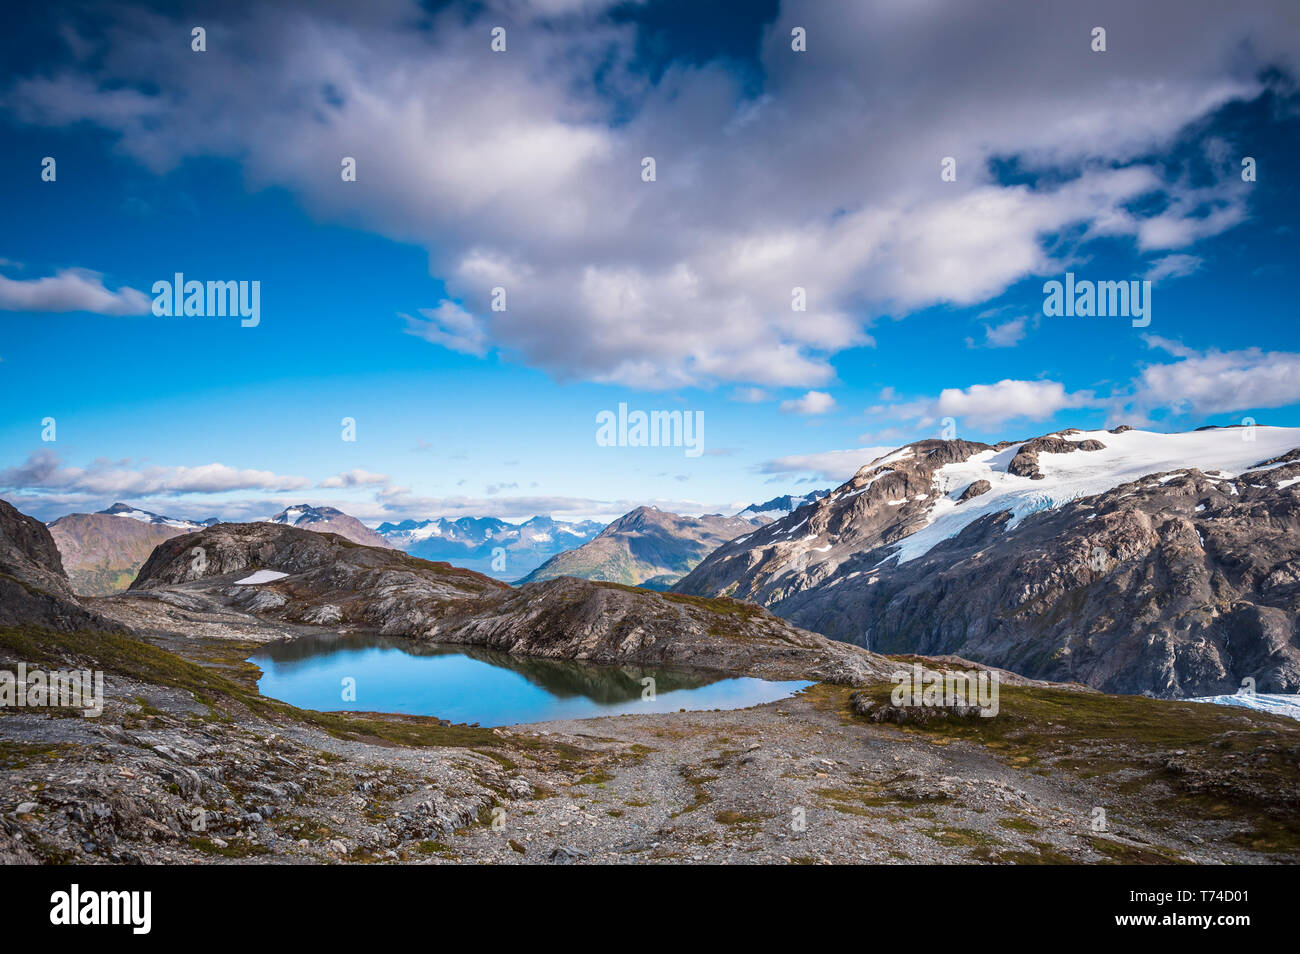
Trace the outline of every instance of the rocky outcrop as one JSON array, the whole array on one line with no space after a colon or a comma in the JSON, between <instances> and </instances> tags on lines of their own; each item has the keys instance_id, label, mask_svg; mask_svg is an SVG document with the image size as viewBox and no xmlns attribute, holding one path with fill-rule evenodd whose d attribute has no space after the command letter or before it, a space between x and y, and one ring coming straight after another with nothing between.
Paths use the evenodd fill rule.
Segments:
<instances>
[{"instance_id":1,"label":"rocky outcrop","mask_svg":"<svg viewBox=\"0 0 1300 954\"><path fill-rule=\"evenodd\" d=\"M484 646L513 654L578 660L596 663L705 670L783 679L819 679L856 685L887 680L898 664L871 653L801 630L757 606L725 599L709 600L658 593L619 585L566 577L526 585L515 591L490 594L464 614L452 616L424 633L429 640Z\"/></svg>"},{"instance_id":2,"label":"rocky outcrop","mask_svg":"<svg viewBox=\"0 0 1300 954\"><path fill-rule=\"evenodd\" d=\"M956 500L960 503L969 500L986 493L991 490L991 485L989 481L981 479L971 482Z\"/></svg>"},{"instance_id":3,"label":"rocky outcrop","mask_svg":"<svg viewBox=\"0 0 1300 954\"><path fill-rule=\"evenodd\" d=\"M191 600L195 609L214 608L214 596L222 605L296 624L364 626L384 634L410 635L421 633L456 605L494 590L507 589L506 585L474 572L415 558L393 549L361 546L336 535L263 522L250 524L222 524L163 542L151 555L125 597L115 598L120 608L126 599L152 598L172 602ZM240 583L260 570L284 575L262 583Z\"/></svg>"},{"instance_id":4,"label":"rocky outcrop","mask_svg":"<svg viewBox=\"0 0 1300 954\"><path fill-rule=\"evenodd\" d=\"M63 631L81 628L100 629L107 623L82 605L71 589L56 545L48 529L40 522L21 513L5 501L0 501L0 625L33 624Z\"/></svg>"},{"instance_id":5,"label":"rocky outcrop","mask_svg":"<svg viewBox=\"0 0 1300 954\"><path fill-rule=\"evenodd\" d=\"M1075 442L1062 437L1051 436L1037 438L1022 444L1006 469L1010 473L1036 480L1046 479L1039 469L1038 459L1039 453L1062 454L1083 451L1103 450L1106 446L1094 438Z\"/></svg>"},{"instance_id":6,"label":"rocky outcrop","mask_svg":"<svg viewBox=\"0 0 1300 954\"><path fill-rule=\"evenodd\" d=\"M1297 692L1300 680L1300 451L1267 452L1300 441L1300 433L1272 427L1256 435L1234 430L1181 435L1155 435L1123 428L1094 447L1077 431L1017 444L962 448L948 441L943 455L960 461L949 469L929 465L936 441L913 445L869 466L805 515L778 521L743 543L724 546L677 586L678 591L700 595L727 594L761 603L800 627L888 653L955 654L1043 679L1080 682L1107 691L1177 697L1234 693L1250 678L1259 692ZM1168 446L1205 466L1172 469ZM1051 454L1051 471L1038 468L1042 456ZM1166 463L1142 474L1146 460ZM1108 465L1118 478L1106 488ZM1227 459L1230 468L1208 466Z\"/></svg>"}]
</instances>

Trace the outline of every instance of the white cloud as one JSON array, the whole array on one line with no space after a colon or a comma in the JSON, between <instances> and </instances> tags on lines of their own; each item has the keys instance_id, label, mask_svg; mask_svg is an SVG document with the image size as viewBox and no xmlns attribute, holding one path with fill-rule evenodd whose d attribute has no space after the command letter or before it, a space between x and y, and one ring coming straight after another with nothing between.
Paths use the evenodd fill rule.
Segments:
<instances>
[{"instance_id":1,"label":"white cloud","mask_svg":"<svg viewBox=\"0 0 1300 954\"><path fill-rule=\"evenodd\" d=\"M1181 254L1171 254L1153 261L1143 277L1147 280L1157 283L1168 278L1184 277L1197 271L1203 263L1202 259L1196 256Z\"/></svg>"},{"instance_id":2,"label":"white cloud","mask_svg":"<svg viewBox=\"0 0 1300 954\"><path fill-rule=\"evenodd\" d=\"M1180 359L1174 363L1149 365L1140 372L1126 405L1138 414L1157 409L1200 416L1250 409L1280 407L1300 402L1300 354L1251 348L1233 351L1198 351L1160 337L1147 335L1145 339L1150 347L1164 351Z\"/></svg>"},{"instance_id":3,"label":"white cloud","mask_svg":"<svg viewBox=\"0 0 1300 954\"><path fill-rule=\"evenodd\" d=\"M0 310L36 312L89 312L112 316L146 314L150 311L151 299L142 292L128 287L111 290L105 287L100 273L84 269L72 268L60 270L54 275L35 279L17 280L0 275Z\"/></svg>"},{"instance_id":4,"label":"white cloud","mask_svg":"<svg viewBox=\"0 0 1300 954\"><path fill-rule=\"evenodd\" d=\"M83 468L63 464L56 453L47 450L30 454L25 464L0 470L0 488L11 490L35 490L94 495L122 496L202 494L250 490L291 490L310 486L311 481L300 477L278 475L270 471L233 468L219 462L191 467L184 466L135 468L129 460L116 461L98 460Z\"/></svg>"},{"instance_id":5,"label":"white cloud","mask_svg":"<svg viewBox=\"0 0 1300 954\"><path fill-rule=\"evenodd\" d=\"M805 415L818 415L827 413L835 407L835 400L829 393L817 391L809 391L801 397L780 402L779 408L782 413L795 413Z\"/></svg>"},{"instance_id":6,"label":"white cloud","mask_svg":"<svg viewBox=\"0 0 1300 954\"><path fill-rule=\"evenodd\" d=\"M1099 402L1091 391L1067 392L1062 383L1048 380L1023 380L1005 379L992 384L978 384L963 388L945 388L936 398L915 400L871 408L870 414L897 420L909 420L920 426L926 426L944 418L954 418L959 428L993 430L1010 421L1039 421L1049 419L1061 410L1099 406Z\"/></svg>"},{"instance_id":7,"label":"white cloud","mask_svg":"<svg viewBox=\"0 0 1300 954\"><path fill-rule=\"evenodd\" d=\"M196 56L174 38L189 27L161 14L122 9L104 44L87 40L83 70L20 80L6 101L23 119L53 126L87 120L117 134L121 150L159 171L197 154L239 160L252 187L286 187L322 219L357 224L430 250L431 268L453 299L408 320L409 332L475 356L497 348L556 375L661 389L721 380L768 387L818 387L835 379L829 358L843 349L871 344L870 320L933 304L979 302L1029 275L1058 270L1042 242L1059 231L1131 239L1143 250L1182 248L1244 220L1248 195L1230 169L1214 185L1193 187L1144 157L1167 150L1182 130L1227 102L1259 95L1264 65L1294 66L1300 31L1290 0L1262 0L1245 11L1205 0L1099 0L1089 10L1116 37L1160 37L1160 43L1114 43L1101 63L1069 5L1045 4L1030 17L1016 4L990 7L959 1L784 6L761 36L762 94L750 98L727 62L670 65L653 83L638 65L635 26L605 16L606 0L506 1L427 12L412 2L377 0L366 5L242 5L209 17L209 41L222 55ZM565 16L565 29L513 29L508 56L489 52L486 28L504 18L524 23ZM1029 172L1051 171L1041 189L995 182L987 162L1011 155ZM341 188L335 155L358 159L358 183ZM809 53L791 54L788 32L794 23L808 28ZM958 182L939 182L939 159L959 159ZM658 182L640 181L641 156L656 157ZM792 287L807 288L808 312L790 311ZM508 310L489 310L490 289L507 288Z\"/></svg>"},{"instance_id":8,"label":"white cloud","mask_svg":"<svg viewBox=\"0 0 1300 954\"><path fill-rule=\"evenodd\" d=\"M431 309L418 309L422 318L414 318L408 315L401 315L407 322L407 332L452 350L477 356L483 356L488 349L487 337L480 322L470 313L454 302L446 301Z\"/></svg>"},{"instance_id":9,"label":"white cloud","mask_svg":"<svg viewBox=\"0 0 1300 954\"><path fill-rule=\"evenodd\" d=\"M366 471L357 467L344 473L324 479L319 484L319 488L349 488L365 486L387 486L393 481L390 476L383 474Z\"/></svg>"},{"instance_id":10,"label":"white cloud","mask_svg":"<svg viewBox=\"0 0 1300 954\"><path fill-rule=\"evenodd\" d=\"M999 348L1014 347L1025 337L1027 321L1024 317L1010 320L998 325L985 326L985 338L982 346L990 348ZM971 339L967 339L967 345L975 348L976 342Z\"/></svg>"}]
</instances>

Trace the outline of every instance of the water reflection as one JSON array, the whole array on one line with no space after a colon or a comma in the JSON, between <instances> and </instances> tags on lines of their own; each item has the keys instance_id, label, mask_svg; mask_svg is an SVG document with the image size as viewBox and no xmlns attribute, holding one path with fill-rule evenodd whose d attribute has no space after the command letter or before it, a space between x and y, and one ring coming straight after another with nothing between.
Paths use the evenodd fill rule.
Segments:
<instances>
[{"instance_id":1,"label":"water reflection","mask_svg":"<svg viewBox=\"0 0 1300 954\"><path fill-rule=\"evenodd\" d=\"M479 647L426 645L400 639L353 634L307 637L265 645L250 659L264 671L258 689L265 695L318 711L361 710L437 716L457 722L477 722L488 726L621 713L667 712L688 709L740 708L785 697L809 684L805 682L773 682L748 678L730 678L629 666L600 666L571 661L518 656ZM644 698L646 678L654 679L655 699ZM350 687L356 698L344 698Z\"/></svg>"}]
</instances>

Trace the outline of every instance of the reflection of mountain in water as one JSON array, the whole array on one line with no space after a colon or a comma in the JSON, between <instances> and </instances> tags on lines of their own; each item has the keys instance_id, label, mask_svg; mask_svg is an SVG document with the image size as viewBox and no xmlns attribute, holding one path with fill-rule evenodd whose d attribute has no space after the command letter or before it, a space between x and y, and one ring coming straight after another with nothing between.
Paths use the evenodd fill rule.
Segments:
<instances>
[{"instance_id":1,"label":"reflection of mountain in water","mask_svg":"<svg viewBox=\"0 0 1300 954\"><path fill-rule=\"evenodd\" d=\"M572 661L518 656L476 646L419 644L408 640L370 635L349 634L334 636L308 636L264 645L252 659L268 658L277 663L292 663L341 652L378 648L399 651L414 656L464 656L489 665L514 672L557 698L585 697L603 705L638 699L643 691L642 678L654 677L656 694L661 694L680 689L695 689L719 681L722 677L627 666L591 665Z\"/></svg>"}]
</instances>

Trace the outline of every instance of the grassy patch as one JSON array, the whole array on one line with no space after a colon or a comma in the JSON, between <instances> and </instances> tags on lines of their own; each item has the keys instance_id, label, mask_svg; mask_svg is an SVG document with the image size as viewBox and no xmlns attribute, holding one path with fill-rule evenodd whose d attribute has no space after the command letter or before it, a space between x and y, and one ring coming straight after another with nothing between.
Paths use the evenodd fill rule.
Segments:
<instances>
[{"instance_id":1,"label":"grassy patch","mask_svg":"<svg viewBox=\"0 0 1300 954\"><path fill-rule=\"evenodd\" d=\"M1292 808L1300 794L1300 725L1289 719L1229 707L1035 687L1001 686L998 715L991 718L937 720L927 724L885 729L856 716L849 706L847 688L820 684L807 693L817 707L882 731L901 732L921 738L971 742L985 747L1007 765L1031 772L1066 772L1097 787L1098 804L1122 804L1157 828L1162 820L1224 820L1243 826L1234 843L1269 853L1300 855L1300 817ZM864 691L878 702L887 702L892 686L884 684Z\"/></svg>"},{"instance_id":2,"label":"grassy patch","mask_svg":"<svg viewBox=\"0 0 1300 954\"><path fill-rule=\"evenodd\" d=\"M1041 830L1041 826L1034 823L1026 819L1015 817L1004 817L997 821L999 826L1010 830L1022 833L1033 833Z\"/></svg>"},{"instance_id":3,"label":"grassy patch","mask_svg":"<svg viewBox=\"0 0 1300 954\"><path fill-rule=\"evenodd\" d=\"M189 846L193 849L204 853L232 859L246 858L255 855L262 855L271 853L265 845L252 843L241 839L236 839L229 841L223 846L218 845L207 837L194 837L189 840Z\"/></svg>"}]
</instances>

